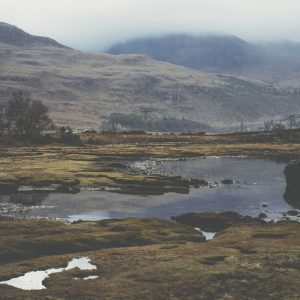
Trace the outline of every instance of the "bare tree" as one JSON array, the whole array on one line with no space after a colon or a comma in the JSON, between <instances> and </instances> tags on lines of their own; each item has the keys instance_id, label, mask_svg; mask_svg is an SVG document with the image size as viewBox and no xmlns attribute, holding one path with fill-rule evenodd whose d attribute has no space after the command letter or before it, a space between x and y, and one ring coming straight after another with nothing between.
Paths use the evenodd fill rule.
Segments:
<instances>
[{"instance_id":1,"label":"bare tree","mask_svg":"<svg viewBox=\"0 0 300 300\"><path fill-rule=\"evenodd\" d=\"M26 91L19 91L14 94L13 99L8 102L5 112L7 130L9 135L17 136L21 136L25 135L28 130L29 118L30 97L30 93Z\"/></svg>"},{"instance_id":2,"label":"bare tree","mask_svg":"<svg viewBox=\"0 0 300 300\"><path fill-rule=\"evenodd\" d=\"M38 101L32 101L30 93L27 91L19 91L14 94L13 99L8 102L6 109L4 113L7 131L9 135L22 137L27 136L38 136L42 130L49 128L51 126L52 122L48 115L48 109L42 102Z\"/></svg>"},{"instance_id":3,"label":"bare tree","mask_svg":"<svg viewBox=\"0 0 300 300\"><path fill-rule=\"evenodd\" d=\"M31 105L30 114L30 120L31 128L30 130L32 135L40 135L41 131L42 131L49 128L52 124L52 120L49 118L48 113L48 108L40 101L32 101Z\"/></svg>"}]
</instances>

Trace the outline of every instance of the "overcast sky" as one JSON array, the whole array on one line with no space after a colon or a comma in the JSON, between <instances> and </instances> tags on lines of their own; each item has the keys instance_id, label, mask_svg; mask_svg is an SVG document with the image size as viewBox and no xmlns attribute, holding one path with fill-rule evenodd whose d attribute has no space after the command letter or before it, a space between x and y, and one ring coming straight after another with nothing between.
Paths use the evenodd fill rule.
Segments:
<instances>
[{"instance_id":1,"label":"overcast sky","mask_svg":"<svg viewBox=\"0 0 300 300\"><path fill-rule=\"evenodd\" d=\"M52 37L62 43L77 49L88 50L102 50L115 43L138 37L180 32L193 33L230 33L251 41L258 40L290 39L300 41L300 0L0 0L0 21L13 24L32 34Z\"/></svg>"}]
</instances>

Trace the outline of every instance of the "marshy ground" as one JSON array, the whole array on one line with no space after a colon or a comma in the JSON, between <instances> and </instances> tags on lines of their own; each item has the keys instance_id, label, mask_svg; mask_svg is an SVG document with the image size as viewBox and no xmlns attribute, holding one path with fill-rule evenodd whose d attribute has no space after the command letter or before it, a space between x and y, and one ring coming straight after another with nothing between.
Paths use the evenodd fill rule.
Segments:
<instances>
[{"instance_id":1,"label":"marshy ground","mask_svg":"<svg viewBox=\"0 0 300 300\"><path fill-rule=\"evenodd\" d=\"M298 283L300 279L300 223L288 221L272 224L266 224L251 220L235 224L217 233L214 239L206 242L201 234L190 226L153 219L127 219L125 220L108 220L96 222L82 222L75 224L69 224L37 220L1 220L0 267L0 281L23 275L25 272L65 266L72 258L84 255L91 258L97 269L92 271L82 271L75 269L65 272L51 275L44 283L47 289L38 291L26 291L0 284L0 299L173 299L299 299ZM74 280L75 277L82 278L87 276L100 276L93 280Z\"/></svg>"},{"instance_id":2,"label":"marshy ground","mask_svg":"<svg viewBox=\"0 0 300 300\"><path fill-rule=\"evenodd\" d=\"M0 285L0 299L299 299L300 261L300 224L292 221L281 221L277 223L266 223L260 220L247 218L241 222L232 221L229 226L221 227L213 240L206 242L202 234L193 228L198 224L171 222L155 219L131 219L68 223L44 220L21 220L0 218L0 281L5 281L31 271L65 266L74 257L89 256L98 269L91 271L82 271L75 269L51 275L44 283L47 289L38 291L25 291L5 285ZM87 135L82 137L83 146L54 145L15 147L2 147L0 158L0 185L2 193L9 190L47 188L56 191L74 192L88 188L112 189L124 193L142 193L142 191L162 193L170 191L186 192L191 183L185 178L133 172L126 166L131 162L143 159L184 158L212 155L245 155L257 157L272 157L283 159L300 155L300 131L295 131L215 136L197 136L193 135L177 136L149 136L146 144L144 135ZM73 280L94 275L99 277L92 280ZM223 217L216 215L217 224Z\"/></svg>"},{"instance_id":3,"label":"marshy ground","mask_svg":"<svg viewBox=\"0 0 300 300\"><path fill-rule=\"evenodd\" d=\"M215 155L219 156L230 155L244 155L256 157L264 157L285 158L291 156L298 156L300 152L300 130L290 130L281 132L233 134L229 135L183 135L179 136L173 135L129 135L121 134L109 135L105 134L99 135L85 135L81 137L82 146L53 145L18 147L2 147L0 154L0 189L3 193L9 190L15 191L20 188L35 189L47 188L51 190L65 192L73 192L88 188L111 189L122 193L143 194L160 194L171 191L180 192L187 192L190 185L199 183L187 181L182 178L132 172L126 167L129 162L150 158L159 159L167 158L180 159L203 156Z\"/></svg>"}]
</instances>

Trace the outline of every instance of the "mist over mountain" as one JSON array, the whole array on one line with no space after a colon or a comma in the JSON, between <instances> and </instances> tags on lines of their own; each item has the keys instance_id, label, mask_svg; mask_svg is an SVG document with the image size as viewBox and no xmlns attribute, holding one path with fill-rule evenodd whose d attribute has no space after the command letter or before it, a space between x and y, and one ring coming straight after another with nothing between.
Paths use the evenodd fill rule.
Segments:
<instances>
[{"instance_id":1,"label":"mist over mountain","mask_svg":"<svg viewBox=\"0 0 300 300\"><path fill-rule=\"evenodd\" d=\"M150 107L152 112L158 117L167 117L203 123L222 130L234 125L238 126L242 122L257 125L270 118L279 118L299 111L300 88L281 88L255 80L224 75L212 74L156 60L144 55L118 55L89 53L73 50L63 46L50 39L38 37L39 41L26 40L27 34L14 27L10 28L14 34L8 39L6 24L0 28L0 104L4 104L13 97L13 93L17 90L27 90L31 92L33 99L40 100L49 107L51 116L57 125L69 125L76 128L101 128L102 124L112 113L136 114L146 107ZM215 63L215 68L222 64L223 71L228 68L251 68L251 61L258 63L257 52L242 41L234 37L230 37L239 47L240 51L252 51L251 59L236 59L237 54L228 47L228 61ZM282 55L290 50L288 46L278 50Z\"/></svg>"},{"instance_id":2,"label":"mist over mountain","mask_svg":"<svg viewBox=\"0 0 300 300\"><path fill-rule=\"evenodd\" d=\"M269 43L253 44L231 35L190 35L180 34L161 37L135 39L130 41L112 46L107 53L116 54L144 54L161 61L164 61L194 69L209 72L242 76L264 81L268 83L290 86L300 85L295 79L299 79L300 63L300 43L290 42L286 41Z\"/></svg>"},{"instance_id":3,"label":"mist over mountain","mask_svg":"<svg viewBox=\"0 0 300 300\"><path fill-rule=\"evenodd\" d=\"M176 64L199 70L220 73L230 71L241 70L245 68L252 68L252 66L256 66L262 62L261 57L261 51L254 46L234 36L223 36L213 35L193 36L182 34L180 35L173 35L157 38L153 38L137 39L113 46L109 49L109 53L114 54L144 54L158 60L165 61Z\"/></svg>"}]
</instances>

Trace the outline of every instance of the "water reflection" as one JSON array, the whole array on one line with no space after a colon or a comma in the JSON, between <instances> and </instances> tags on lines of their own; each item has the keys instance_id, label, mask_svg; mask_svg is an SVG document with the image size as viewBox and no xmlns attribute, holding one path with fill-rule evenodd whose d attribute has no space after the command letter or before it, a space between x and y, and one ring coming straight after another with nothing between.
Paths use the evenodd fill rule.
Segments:
<instances>
[{"instance_id":1,"label":"water reflection","mask_svg":"<svg viewBox=\"0 0 300 300\"><path fill-rule=\"evenodd\" d=\"M32 216L32 210L35 208L43 208L42 202L48 197L48 194L37 193L33 193L27 194L26 193L22 194L0 195L0 211L1 215L8 216L12 216L18 218L24 218Z\"/></svg>"},{"instance_id":2,"label":"water reflection","mask_svg":"<svg viewBox=\"0 0 300 300\"><path fill-rule=\"evenodd\" d=\"M10 203L19 204L25 206L32 206L41 205L44 200L48 197L48 194L36 193L32 193L26 194L15 194L7 196L9 198L8 201Z\"/></svg>"},{"instance_id":3,"label":"water reflection","mask_svg":"<svg viewBox=\"0 0 300 300\"><path fill-rule=\"evenodd\" d=\"M220 182L224 179L232 179L235 183L231 185L221 184L214 188L204 187L197 189L192 188L189 194L179 194L171 193L160 196L148 196L126 195L101 191L85 191L78 194L27 194L7 196L0 196L0 210L2 215L11 215L19 217L46 217L91 220L97 220L109 218L142 217L168 218L188 212L207 211L236 211L243 215L258 216L261 212L266 213L269 219L278 219L282 217L282 213L292 208L282 199L285 191L285 179L283 171L285 164L269 160L231 157L209 157L211 158L183 161L165 161L154 167L154 171L165 172L182 176L203 179L211 182L216 181ZM267 207L262 204L267 202Z\"/></svg>"}]
</instances>

